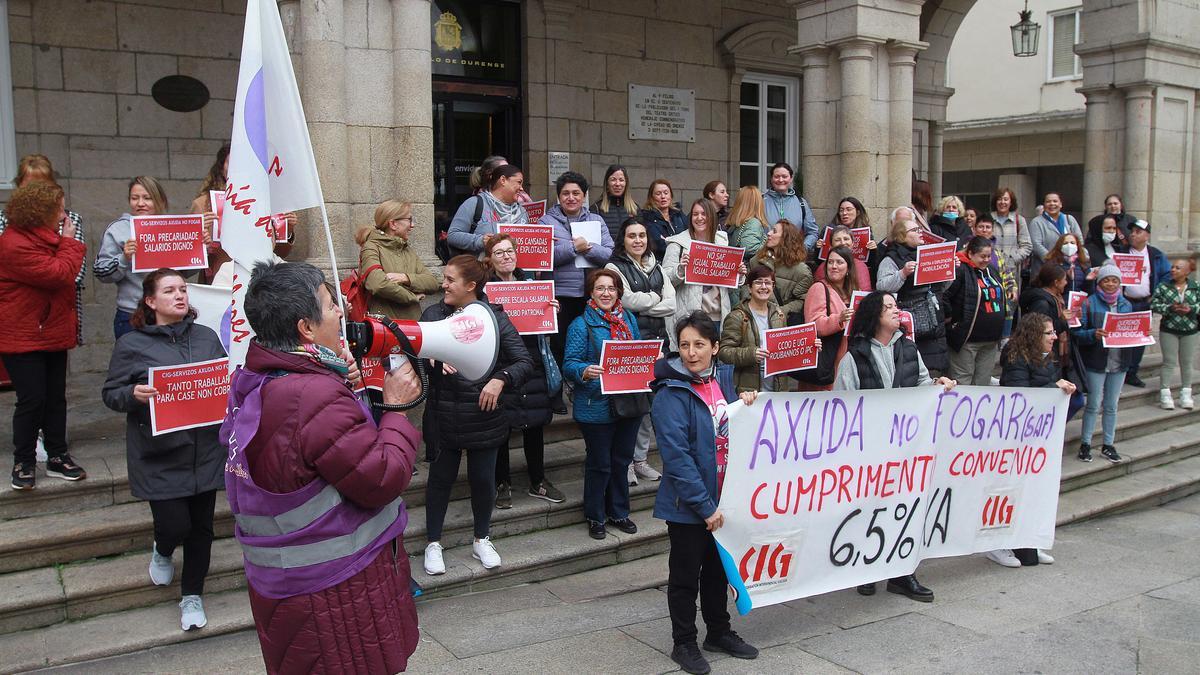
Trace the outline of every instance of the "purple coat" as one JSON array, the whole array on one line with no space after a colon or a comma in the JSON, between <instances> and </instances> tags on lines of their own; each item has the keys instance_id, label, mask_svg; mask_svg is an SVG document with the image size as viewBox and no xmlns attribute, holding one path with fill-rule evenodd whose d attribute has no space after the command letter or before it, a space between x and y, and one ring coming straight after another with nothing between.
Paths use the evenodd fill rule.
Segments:
<instances>
[{"instance_id":1,"label":"purple coat","mask_svg":"<svg viewBox=\"0 0 1200 675\"><path fill-rule=\"evenodd\" d=\"M609 230L601 215L590 212L586 206L581 207L580 213L570 218L563 213L561 206L556 204L546 212L540 220L540 225L554 225L554 244L553 259L554 269L551 276L555 283L555 295L561 297L583 297L586 273L591 269L603 267L611 257L614 244ZM583 256L593 264L595 268L580 268L575 266L576 253L574 246L570 222L593 221L599 223L600 243L595 245Z\"/></svg>"}]
</instances>

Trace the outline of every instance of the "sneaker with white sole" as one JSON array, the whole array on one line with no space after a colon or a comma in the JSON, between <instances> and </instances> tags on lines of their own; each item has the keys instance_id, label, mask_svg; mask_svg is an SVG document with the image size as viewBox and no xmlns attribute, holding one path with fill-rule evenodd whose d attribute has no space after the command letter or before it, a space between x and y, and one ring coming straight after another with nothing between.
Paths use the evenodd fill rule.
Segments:
<instances>
[{"instance_id":1,"label":"sneaker with white sole","mask_svg":"<svg viewBox=\"0 0 1200 675\"><path fill-rule=\"evenodd\" d=\"M1193 410L1195 406L1193 396L1192 389L1189 387L1185 387L1181 389L1180 402L1180 407L1186 410Z\"/></svg>"},{"instance_id":2,"label":"sneaker with white sole","mask_svg":"<svg viewBox=\"0 0 1200 675\"><path fill-rule=\"evenodd\" d=\"M472 549L472 557L480 561L480 562L485 569L493 569L501 566L502 562L500 557L489 537L475 540Z\"/></svg>"},{"instance_id":3,"label":"sneaker with white sole","mask_svg":"<svg viewBox=\"0 0 1200 675\"><path fill-rule=\"evenodd\" d=\"M638 478L635 470L633 464L630 464L627 470L627 481L629 486L633 487L638 485Z\"/></svg>"},{"instance_id":4,"label":"sneaker with white sole","mask_svg":"<svg viewBox=\"0 0 1200 675\"><path fill-rule=\"evenodd\" d=\"M648 461L636 461L632 463L631 467L638 478L653 481L658 481L661 477L661 473L648 464Z\"/></svg>"},{"instance_id":5,"label":"sneaker with white sole","mask_svg":"<svg viewBox=\"0 0 1200 675\"><path fill-rule=\"evenodd\" d=\"M207 620L200 595L184 595L179 605L181 612L181 628L185 631L202 628L206 626Z\"/></svg>"},{"instance_id":6,"label":"sneaker with white sole","mask_svg":"<svg viewBox=\"0 0 1200 675\"><path fill-rule=\"evenodd\" d=\"M1021 563L1009 549L1001 549L985 552L985 557L999 565L1011 568L1017 568L1021 567Z\"/></svg>"},{"instance_id":7,"label":"sneaker with white sole","mask_svg":"<svg viewBox=\"0 0 1200 675\"><path fill-rule=\"evenodd\" d=\"M446 570L443 555L443 546L438 542L430 542L427 546L424 553L424 569L427 575L433 576L444 574Z\"/></svg>"},{"instance_id":8,"label":"sneaker with white sole","mask_svg":"<svg viewBox=\"0 0 1200 675\"><path fill-rule=\"evenodd\" d=\"M154 585L163 586L170 584L173 580L174 570L173 562L171 557L163 556L157 552L156 545L152 545L152 555L149 567L149 575Z\"/></svg>"},{"instance_id":9,"label":"sneaker with white sole","mask_svg":"<svg viewBox=\"0 0 1200 675\"><path fill-rule=\"evenodd\" d=\"M1160 390L1160 395L1159 404L1161 409L1168 410L1174 410L1175 406L1170 389L1165 388Z\"/></svg>"},{"instance_id":10,"label":"sneaker with white sole","mask_svg":"<svg viewBox=\"0 0 1200 675\"><path fill-rule=\"evenodd\" d=\"M1048 553L1038 548L1037 552L1037 556L1039 564L1044 565L1049 565L1053 564L1055 559Z\"/></svg>"}]
</instances>

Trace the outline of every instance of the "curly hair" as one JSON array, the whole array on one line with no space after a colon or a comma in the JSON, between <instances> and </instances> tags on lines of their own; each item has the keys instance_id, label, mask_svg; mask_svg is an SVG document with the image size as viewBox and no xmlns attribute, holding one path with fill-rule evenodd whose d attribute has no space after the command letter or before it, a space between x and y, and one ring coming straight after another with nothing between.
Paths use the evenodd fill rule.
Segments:
<instances>
[{"instance_id":1,"label":"curly hair","mask_svg":"<svg viewBox=\"0 0 1200 675\"><path fill-rule=\"evenodd\" d=\"M10 196L5 211L9 226L24 229L32 229L45 226L54 226L52 219L56 216L64 198L64 190L56 184L39 181L35 181L13 191Z\"/></svg>"},{"instance_id":2,"label":"curly hair","mask_svg":"<svg viewBox=\"0 0 1200 675\"><path fill-rule=\"evenodd\" d=\"M777 266L791 267L807 261L807 251L804 245L804 236L799 229L786 219L780 219L774 224L781 228L781 237L778 245L773 251L764 245L755 256L755 260L762 260L773 259Z\"/></svg>"},{"instance_id":3,"label":"curly hair","mask_svg":"<svg viewBox=\"0 0 1200 675\"><path fill-rule=\"evenodd\" d=\"M1052 320L1044 314L1035 312L1028 312L1020 319L1012 334L1006 349L1009 362L1023 360L1030 364L1041 365L1052 356L1043 352L1042 347L1043 334L1047 326L1053 326Z\"/></svg>"},{"instance_id":4,"label":"curly hair","mask_svg":"<svg viewBox=\"0 0 1200 675\"><path fill-rule=\"evenodd\" d=\"M1046 256L1046 261L1053 261L1062 264L1069 264L1066 255L1062 252L1062 248L1069 238L1076 244L1078 260L1081 267L1087 270L1092 265L1087 251L1079 237L1071 232L1067 232L1059 237L1054 246Z\"/></svg>"}]
</instances>

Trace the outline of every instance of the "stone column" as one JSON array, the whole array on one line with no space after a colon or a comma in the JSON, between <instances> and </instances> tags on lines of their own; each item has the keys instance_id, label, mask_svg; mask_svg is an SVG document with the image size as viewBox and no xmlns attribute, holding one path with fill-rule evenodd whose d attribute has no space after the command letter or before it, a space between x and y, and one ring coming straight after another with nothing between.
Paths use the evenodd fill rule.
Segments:
<instances>
[{"instance_id":1,"label":"stone column","mask_svg":"<svg viewBox=\"0 0 1200 675\"><path fill-rule=\"evenodd\" d=\"M935 201L933 208L936 208L936 201L943 196L943 156L944 134L944 122L936 120L928 121L929 135L928 162L928 178L931 185L931 192ZM906 201L896 202L897 206L911 203L911 180L903 197Z\"/></svg>"},{"instance_id":2,"label":"stone column","mask_svg":"<svg viewBox=\"0 0 1200 675\"><path fill-rule=\"evenodd\" d=\"M1192 165L1190 181L1189 220L1187 230L1188 248L1193 251L1200 250L1200 90L1196 94L1193 118L1192 141Z\"/></svg>"},{"instance_id":3,"label":"stone column","mask_svg":"<svg viewBox=\"0 0 1200 675\"><path fill-rule=\"evenodd\" d=\"M412 201L416 226L410 236L410 247L429 264L439 264L434 251L434 208L432 200L434 194L431 47L431 10L429 0L392 0L394 107L393 127L394 167L394 193L396 198Z\"/></svg>"},{"instance_id":4,"label":"stone column","mask_svg":"<svg viewBox=\"0 0 1200 675\"><path fill-rule=\"evenodd\" d=\"M871 96L873 78L872 74L876 45L875 41L853 37L836 45L841 66L841 186L840 194L855 196L869 204L877 201L874 186L873 162L871 157L876 139L871 132L872 105Z\"/></svg>"},{"instance_id":5,"label":"stone column","mask_svg":"<svg viewBox=\"0 0 1200 675\"><path fill-rule=\"evenodd\" d=\"M345 48L343 3L320 0L301 0L296 38L296 49L301 55L303 78L298 83L340 266L354 259L353 224L349 217L350 199L347 177L348 171L345 78ZM292 258L299 259L307 258L322 267L328 267L328 253L319 213L313 210L305 214Z\"/></svg>"},{"instance_id":6,"label":"stone column","mask_svg":"<svg viewBox=\"0 0 1200 675\"><path fill-rule=\"evenodd\" d=\"M889 87L890 91L887 190L887 203L893 207L909 203L913 163L912 158L913 115L914 109L913 93L915 57L924 44L899 41L890 41L887 46L889 55ZM940 157L936 178L931 166L930 176L940 184ZM935 185L934 193L935 197L941 194L939 185Z\"/></svg>"},{"instance_id":7,"label":"stone column","mask_svg":"<svg viewBox=\"0 0 1200 675\"><path fill-rule=\"evenodd\" d=\"M1109 184L1109 173L1114 167L1113 163L1121 158L1113 150L1110 134L1110 115L1113 96L1112 89L1106 88L1084 91L1086 102L1083 199L1084 213L1098 212L1103 205L1105 196L1111 192L1112 188Z\"/></svg>"},{"instance_id":8,"label":"stone column","mask_svg":"<svg viewBox=\"0 0 1200 675\"><path fill-rule=\"evenodd\" d=\"M803 90L801 108L801 173L803 177L805 196L816 211L828 210L838 198L836 191L839 186L836 180L837 172L834 143L837 137L828 132L835 120L830 110L828 69L830 50L822 45L804 49L800 52L803 64L802 84Z\"/></svg>"},{"instance_id":9,"label":"stone column","mask_svg":"<svg viewBox=\"0 0 1200 675\"><path fill-rule=\"evenodd\" d=\"M1150 206L1151 163L1153 108L1154 87L1150 85L1136 85L1126 89L1124 179L1124 197L1126 211L1138 214L1148 214Z\"/></svg>"}]
</instances>

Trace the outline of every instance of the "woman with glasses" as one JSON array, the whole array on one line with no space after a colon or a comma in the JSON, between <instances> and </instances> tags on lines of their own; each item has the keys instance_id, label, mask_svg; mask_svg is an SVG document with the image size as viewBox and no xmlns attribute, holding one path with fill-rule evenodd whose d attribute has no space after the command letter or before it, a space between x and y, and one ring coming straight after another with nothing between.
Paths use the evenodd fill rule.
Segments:
<instances>
[{"instance_id":1,"label":"woman with glasses","mask_svg":"<svg viewBox=\"0 0 1200 675\"><path fill-rule=\"evenodd\" d=\"M418 320L421 314L420 302L426 294L436 292L439 288L438 281L407 243L414 224L412 203L389 199L378 206L374 215L374 227L366 226L360 229L355 238L361 248L359 273L365 280L365 286L370 295L369 312L395 319Z\"/></svg>"},{"instance_id":2,"label":"woman with glasses","mask_svg":"<svg viewBox=\"0 0 1200 675\"><path fill-rule=\"evenodd\" d=\"M925 364L931 371L940 374L948 370L950 364L948 354L943 312L938 299L945 284L936 284L916 286L914 280L917 267L917 249L922 243L922 229L916 220L901 217L896 220L891 232L891 242L884 257L879 266L875 289L893 294L900 309L908 311L913 315L913 329L915 341Z\"/></svg>"},{"instance_id":3,"label":"woman with glasses","mask_svg":"<svg viewBox=\"0 0 1200 675\"><path fill-rule=\"evenodd\" d=\"M734 366L734 384L737 392L776 391L777 377L763 375L763 364L768 354L764 334L765 330L786 327L788 318L775 301L775 275L772 269L763 265L755 265L748 274L746 286L749 290L749 296L738 305L725 317L720 338L720 349L717 355L720 361Z\"/></svg>"}]
</instances>

